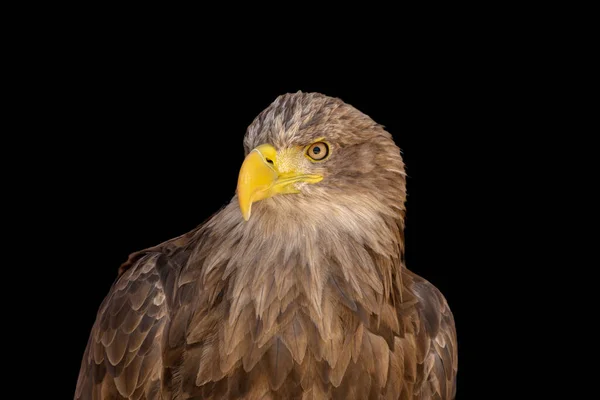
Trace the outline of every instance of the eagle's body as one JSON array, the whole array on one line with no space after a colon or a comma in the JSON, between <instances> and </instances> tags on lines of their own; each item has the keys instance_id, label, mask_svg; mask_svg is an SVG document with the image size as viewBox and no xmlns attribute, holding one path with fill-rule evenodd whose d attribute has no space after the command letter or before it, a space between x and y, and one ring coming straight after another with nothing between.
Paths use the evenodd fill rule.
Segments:
<instances>
[{"instance_id":1,"label":"eagle's body","mask_svg":"<svg viewBox=\"0 0 600 400\"><path fill-rule=\"evenodd\" d=\"M133 255L120 271L120 276L101 306L85 352L75 395L76 399L386 399L453 399L457 366L455 322L444 298L434 286L407 270L403 263L405 176L401 156L390 135L368 117L339 100L316 94L299 93L280 97L250 125L244 142L248 161L256 147L278 175L279 182L292 176L305 179L289 190L252 197L246 207L242 178L238 186L238 196L200 227L183 236ZM329 156L322 161L305 157L301 149L315 142L328 144ZM270 155L263 145L268 143L277 159L272 162Z\"/></svg>"}]
</instances>

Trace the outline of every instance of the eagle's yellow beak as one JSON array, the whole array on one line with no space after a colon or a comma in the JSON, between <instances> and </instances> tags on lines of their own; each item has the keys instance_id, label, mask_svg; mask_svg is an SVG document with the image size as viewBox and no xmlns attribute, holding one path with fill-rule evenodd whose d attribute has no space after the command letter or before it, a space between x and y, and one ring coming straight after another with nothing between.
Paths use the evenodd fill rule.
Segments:
<instances>
[{"instance_id":1,"label":"eagle's yellow beak","mask_svg":"<svg viewBox=\"0 0 600 400\"><path fill-rule=\"evenodd\" d=\"M240 207L243 217L247 222L250 217L252 203L280 194L293 193L299 193L294 183L298 182L315 183L323 179L322 175L304 174L299 170L304 157L301 148L288 149L278 156L276 149L268 144L263 144L252 150L245 159L240 170L237 188L237 193Z\"/></svg>"}]
</instances>

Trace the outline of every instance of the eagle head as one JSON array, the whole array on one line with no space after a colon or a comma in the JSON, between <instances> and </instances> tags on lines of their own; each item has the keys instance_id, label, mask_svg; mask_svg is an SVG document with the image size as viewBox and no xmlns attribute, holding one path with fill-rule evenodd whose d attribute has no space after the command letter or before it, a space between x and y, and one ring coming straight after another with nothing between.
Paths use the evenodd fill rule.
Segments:
<instances>
[{"instance_id":1,"label":"eagle head","mask_svg":"<svg viewBox=\"0 0 600 400\"><path fill-rule=\"evenodd\" d=\"M242 216L247 222L254 211L278 215L280 221L291 219L321 226L333 218L336 222L354 220L358 216L373 219L376 215L403 216L406 193L404 165L400 153L390 134L368 116L338 99L315 93L297 93L280 96L254 120L248 129L244 141L246 156L239 173L237 189L237 198Z\"/></svg>"}]
</instances>

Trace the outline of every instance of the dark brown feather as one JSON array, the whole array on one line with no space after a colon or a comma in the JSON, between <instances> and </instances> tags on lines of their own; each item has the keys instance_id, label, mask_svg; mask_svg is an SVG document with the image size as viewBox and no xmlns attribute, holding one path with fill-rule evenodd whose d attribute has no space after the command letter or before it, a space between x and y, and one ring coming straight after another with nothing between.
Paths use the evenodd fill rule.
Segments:
<instances>
[{"instance_id":1,"label":"dark brown feather","mask_svg":"<svg viewBox=\"0 0 600 400\"><path fill-rule=\"evenodd\" d=\"M101 306L83 358L75 395L75 399L100 398L124 398L142 396L151 383L159 379L159 375L149 378L151 372L159 373L160 353L154 343L160 343L166 312L165 306L158 309L153 302L163 295L160 283L157 279L149 279L157 274L154 268L157 256L147 254L141 257L136 258L136 262L125 270ZM137 390L141 385L147 385L143 390ZM152 316L148 315L148 311L152 311Z\"/></svg>"}]
</instances>

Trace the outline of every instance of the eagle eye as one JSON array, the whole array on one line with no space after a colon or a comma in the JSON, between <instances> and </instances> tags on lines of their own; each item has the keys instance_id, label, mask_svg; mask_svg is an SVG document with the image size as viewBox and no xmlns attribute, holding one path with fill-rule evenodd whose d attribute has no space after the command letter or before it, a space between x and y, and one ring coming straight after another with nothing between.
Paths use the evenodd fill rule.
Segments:
<instances>
[{"instance_id":1,"label":"eagle eye","mask_svg":"<svg viewBox=\"0 0 600 400\"><path fill-rule=\"evenodd\" d=\"M329 152L329 146L324 142L316 142L309 146L305 154L312 160L316 161L320 161L324 159L328 156Z\"/></svg>"}]
</instances>

